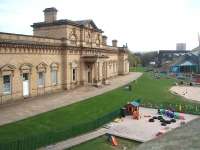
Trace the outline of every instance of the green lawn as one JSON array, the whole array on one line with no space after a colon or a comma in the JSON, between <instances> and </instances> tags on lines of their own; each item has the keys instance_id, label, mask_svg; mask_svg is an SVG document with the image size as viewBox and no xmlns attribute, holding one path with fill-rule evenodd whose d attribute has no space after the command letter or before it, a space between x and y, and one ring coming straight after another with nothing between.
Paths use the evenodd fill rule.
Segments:
<instances>
[{"instance_id":1,"label":"green lawn","mask_svg":"<svg viewBox=\"0 0 200 150\"><path fill-rule=\"evenodd\" d=\"M109 142L108 141L106 136L102 136L102 137L97 138L93 140L89 141L74 147L73 147L68 150L89 150L93 149L98 150L124 150L126 148L127 150L130 149L135 150L138 146L140 143L138 142L127 140L119 138L116 138L118 143L118 146L111 146L113 145Z\"/></svg>"},{"instance_id":2,"label":"green lawn","mask_svg":"<svg viewBox=\"0 0 200 150\"><path fill-rule=\"evenodd\" d=\"M169 79L165 78L157 79L153 78L153 77L152 73L148 72L148 73L145 72L143 76L138 80L135 82L133 90L133 95L134 97L141 98L143 103L148 103L148 102L156 104L169 104L167 103L176 104L188 104L192 102L186 100L183 98L179 96L176 96L172 94L169 92L169 88L174 85L175 80L173 79Z\"/></svg>"},{"instance_id":3,"label":"green lawn","mask_svg":"<svg viewBox=\"0 0 200 150\"><path fill-rule=\"evenodd\" d=\"M141 98L143 102L150 102L159 104L166 103L192 103L182 99L181 97L175 96L169 93L168 88L173 84L174 80L170 79L163 79L157 80L152 78L150 73L145 73L142 77L133 84L133 91L126 90L122 87L95 97L89 99L85 101L80 102L45 113L20 121L2 126L0 126L0 143L5 140L9 139L14 140L20 137L24 137L32 135L39 135L46 132L51 131L59 131L65 128L77 125L81 123L85 123L103 116L108 113L114 110L118 109L129 101L135 98Z\"/></svg>"}]
</instances>

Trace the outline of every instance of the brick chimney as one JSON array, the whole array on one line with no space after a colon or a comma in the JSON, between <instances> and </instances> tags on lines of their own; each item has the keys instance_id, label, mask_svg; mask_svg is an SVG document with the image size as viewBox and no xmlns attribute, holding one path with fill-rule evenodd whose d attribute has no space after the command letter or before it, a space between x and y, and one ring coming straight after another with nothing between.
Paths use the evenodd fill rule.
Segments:
<instances>
[{"instance_id":1,"label":"brick chimney","mask_svg":"<svg viewBox=\"0 0 200 150\"><path fill-rule=\"evenodd\" d=\"M117 40L112 40L112 45L113 47L117 47Z\"/></svg>"},{"instance_id":2,"label":"brick chimney","mask_svg":"<svg viewBox=\"0 0 200 150\"><path fill-rule=\"evenodd\" d=\"M57 9L54 7L50 7L52 8L47 8L43 11L44 13L44 20L46 23L50 23L56 21L57 17Z\"/></svg>"},{"instance_id":3,"label":"brick chimney","mask_svg":"<svg viewBox=\"0 0 200 150\"><path fill-rule=\"evenodd\" d=\"M103 35L102 38L103 45L107 45L107 36Z\"/></svg>"}]
</instances>

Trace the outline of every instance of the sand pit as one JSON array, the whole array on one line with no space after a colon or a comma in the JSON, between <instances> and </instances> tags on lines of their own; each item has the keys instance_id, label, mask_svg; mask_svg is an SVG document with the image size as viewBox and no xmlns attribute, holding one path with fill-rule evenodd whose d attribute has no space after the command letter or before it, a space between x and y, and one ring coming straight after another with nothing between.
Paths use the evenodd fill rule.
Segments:
<instances>
[{"instance_id":1,"label":"sand pit","mask_svg":"<svg viewBox=\"0 0 200 150\"><path fill-rule=\"evenodd\" d=\"M186 98L187 99L191 100L198 101L200 102L200 87L184 86L173 86L170 90L171 92L177 94Z\"/></svg>"},{"instance_id":2,"label":"sand pit","mask_svg":"<svg viewBox=\"0 0 200 150\"><path fill-rule=\"evenodd\" d=\"M145 108L141 107L140 110L141 119L137 120L133 120L132 117L133 116L125 116L127 117L123 118L123 121L116 123L111 123L109 126L108 133L117 136L122 137L128 139L135 140L141 142L145 142L150 140L156 138L156 134L162 129L163 131L163 129L167 132L172 130L180 126L182 120L176 120L176 123L172 123L167 125L168 126L161 126L161 125L160 121L156 119L155 122L149 122L150 117L144 117L144 115L158 116L157 111L156 109ZM194 115L184 114L185 120L184 120L186 123L199 117Z\"/></svg>"}]
</instances>

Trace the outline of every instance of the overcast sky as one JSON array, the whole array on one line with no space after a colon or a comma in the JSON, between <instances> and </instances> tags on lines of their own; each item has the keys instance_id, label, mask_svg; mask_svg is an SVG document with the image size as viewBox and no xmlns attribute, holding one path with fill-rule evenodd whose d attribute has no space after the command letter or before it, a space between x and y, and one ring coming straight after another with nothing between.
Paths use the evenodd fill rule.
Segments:
<instances>
[{"instance_id":1,"label":"overcast sky","mask_svg":"<svg viewBox=\"0 0 200 150\"><path fill-rule=\"evenodd\" d=\"M4 32L26 34L32 34L32 28L29 26L34 22L40 22L44 20L43 14L43 10L48 7L56 7L58 10L58 19L69 19L74 20L93 19L97 26L103 30L105 35L107 35L109 44L112 39L117 39L119 42L119 46L127 43L130 50L134 52L139 51L149 51L163 49L175 49L177 42L186 42L188 50L198 46L198 42L197 33L200 32L200 0L0 0L0 32Z\"/></svg>"}]
</instances>

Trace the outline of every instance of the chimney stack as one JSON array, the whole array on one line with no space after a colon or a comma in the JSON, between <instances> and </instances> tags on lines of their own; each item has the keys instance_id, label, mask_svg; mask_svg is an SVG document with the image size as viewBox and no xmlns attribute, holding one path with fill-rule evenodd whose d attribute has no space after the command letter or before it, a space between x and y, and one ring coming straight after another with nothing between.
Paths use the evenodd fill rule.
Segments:
<instances>
[{"instance_id":1,"label":"chimney stack","mask_svg":"<svg viewBox=\"0 0 200 150\"><path fill-rule=\"evenodd\" d=\"M112 45L113 47L117 47L117 40L112 40Z\"/></svg>"},{"instance_id":2,"label":"chimney stack","mask_svg":"<svg viewBox=\"0 0 200 150\"><path fill-rule=\"evenodd\" d=\"M57 9L54 7L50 7L52 8L47 8L43 11L44 13L44 20L46 23L50 23L56 21L57 17Z\"/></svg>"},{"instance_id":3,"label":"chimney stack","mask_svg":"<svg viewBox=\"0 0 200 150\"><path fill-rule=\"evenodd\" d=\"M107 36L103 35L102 38L103 45L107 45Z\"/></svg>"}]
</instances>

